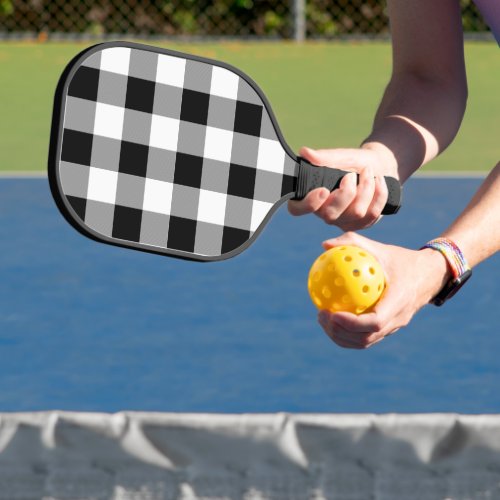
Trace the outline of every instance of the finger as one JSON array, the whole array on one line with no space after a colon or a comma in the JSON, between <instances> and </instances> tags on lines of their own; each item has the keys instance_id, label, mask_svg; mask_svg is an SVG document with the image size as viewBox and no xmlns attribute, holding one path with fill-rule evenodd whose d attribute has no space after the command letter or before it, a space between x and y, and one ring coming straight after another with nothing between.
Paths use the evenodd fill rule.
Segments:
<instances>
[{"instance_id":1,"label":"finger","mask_svg":"<svg viewBox=\"0 0 500 500\"><path fill-rule=\"evenodd\" d=\"M398 328L397 328L392 331L388 333L384 334L380 333L372 335L371 335L365 339L366 344L365 347L368 348L373 346L379 343L400 329Z\"/></svg>"},{"instance_id":2,"label":"finger","mask_svg":"<svg viewBox=\"0 0 500 500\"><path fill-rule=\"evenodd\" d=\"M388 190L387 185L383 176L377 175L374 180L375 185L374 188L374 192L372 202L368 209L366 214L365 221L367 224L372 225L379 221L382 216L381 214L387 202L388 196Z\"/></svg>"},{"instance_id":3,"label":"finger","mask_svg":"<svg viewBox=\"0 0 500 500\"><path fill-rule=\"evenodd\" d=\"M318 154L317 150L307 147L302 147L299 151L299 156L300 156L308 161L314 165L322 166L321 163L323 163L323 159L324 155Z\"/></svg>"},{"instance_id":4,"label":"finger","mask_svg":"<svg viewBox=\"0 0 500 500\"><path fill-rule=\"evenodd\" d=\"M357 185L357 178L355 173L349 173L343 177L340 183L339 188L332 192L319 209L315 213L329 224L334 224L349 206L356 197Z\"/></svg>"},{"instance_id":5,"label":"finger","mask_svg":"<svg viewBox=\"0 0 500 500\"><path fill-rule=\"evenodd\" d=\"M296 216L304 215L315 212L322 206L329 196L330 192L325 188L319 188L312 191L306 195L303 199L299 201L295 200L290 200L288 203L288 209L290 214Z\"/></svg>"},{"instance_id":6,"label":"finger","mask_svg":"<svg viewBox=\"0 0 500 500\"><path fill-rule=\"evenodd\" d=\"M319 313L318 317L318 321L323 328L325 332L334 342L342 347L360 349L366 349L382 341L386 336L396 332L399 328L392 329L389 333L379 332L357 332L349 330L342 326L341 322L337 321L342 313L331 313L325 310ZM347 315L351 315L351 313L346 313Z\"/></svg>"},{"instance_id":7,"label":"finger","mask_svg":"<svg viewBox=\"0 0 500 500\"><path fill-rule=\"evenodd\" d=\"M395 333L400 330L399 326L398 328L396 328L390 332L385 335L386 337L389 336L393 335Z\"/></svg>"},{"instance_id":8,"label":"finger","mask_svg":"<svg viewBox=\"0 0 500 500\"><path fill-rule=\"evenodd\" d=\"M362 169L359 175L359 180L356 191L356 195L354 199L344 212L344 218L347 223L351 221L360 221L364 219L367 214L369 208L373 201L375 190L375 180L372 167L368 167L363 169Z\"/></svg>"},{"instance_id":9,"label":"finger","mask_svg":"<svg viewBox=\"0 0 500 500\"><path fill-rule=\"evenodd\" d=\"M364 348L354 343L345 341L341 339L328 335L331 340L336 344L341 347L349 349L353 349L360 350Z\"/></svg>"},{"instance_id":10,"label":"finger","mask_svg":"<svg viewBox=\"0 0 500 500\"><path fill-rule=\"evenodd\" d=\"M348 332L342 329L337 329L333 330L325 330L328 336L337 343L341 343L345 346L350 348L361 349L365 349L377 343L385 338L381 335L369 335L361 334L361 335Z\"/></svg>"},{"instance_id":11,"label":"finger","mask_svg":"<svg viewBox=\"0 0 500 500\"><path fill-rule=\"evenodd\" d=\"M321 311L318 315L318 321L323 328L325 332L332 340L343 347L346 347L360 349L366 347L366 336L355 334L344 329L335 322L336 313L331 313L328 311Z\"/></svg>"},{"instance_id":12,"label":"finger","mask_svg":"<svg viewBox=\"0 0 500 500\"><path fill-rule=\"evenodd\" d=\"M342 328L337 325L332 325L329 331L332 338L334 337L339 340L351 346L361 349L366 348L369 343L369 334L357 334L346 330Z\"/></svg>"},{"instance_id":13,"label":"finger","mask_svg":"<svg viewBox=\"0 0 500 500\"><path fill-rule=\"evenodd\" d=\"M375 340L371 341L367 344L365 348L367 349L370 348L384 340L386 338L383 336Z\"/></svg>"},{"instance_id":14,"label":"finger","mask_svg":"<svg viewBox=\"0 0 500 500\"><path fill-rule=\"evenodd\" d=\"M317 193L312 197L310 192L303 200L298 201L294 200L288 202L288 209L291 214L296 216L303 215L314 212L327 222L334 223L338 213L342 213L352 200L356 192L356 183L350 179L344 182L344 178L341 183L342 192L339 198L339 193L337 192L331 195L327 190L318 190L321 194ZM313 164L321 166L352 167L356 165L353 152L359 154L357 150L342 149L332 150L316 150L306 147L302 147L298 154ZM330 205L334 205L325 216L321 212L323 206L326 210Z\"/></svg>"},{"instance_id":15,"label":"finger","mask_svg":"<svg viewBox=\"0 0 500 500\"><path fill-rule=\"evenodd\" d=\"M330 330L331 336L351 345L355 345L359 349L366 349L378 343L384 339L386 335L391 335L380 332L371 333L373 332L355 332L347 330L335 322L335 317L330 324Z\"/></svg>"},{"instance_id":16,"label":"finger","mask_svg":"<svg viewBox=\"0 0 500 500\"><path fill-rule=\"evenodd\" d=\"M403 325L398 306L401 302L400 297L391 293L390 287L387 287L379 301L371 312L357 315L347 312L339 312L335 314L334 320L339 329L356 334L365 336L369 342L377 339L395 331Z\"/></svg>"},{"instance_id":17,"label":"finger","mask_svg":"<svg viewBox=\"0 0 500 500\"><path fill-rule=\"evenodd\" d=\"M346 148L324 149L313 149L306 147L302 147L299 151L299 155L316 165L323 166L327 166L355 171L357 172L360 168L360 156L364 153L358 149Z\"/></svg>"},{"instance_id":18,"label":"finger","mask_svg":"<svg viewBox=\"0 0 500 500\"><path fill-rule=\"evenodd\" d=\"M358 315L348 312L337 312L335 316L334 322L338 329L342 329L345 331L355 334L368 336L369 335L381 332L381 331L385 325L383 320L377 313L373 312Z\"/></svg>"},{"instance_id":19,"label":"finger","mask_svg":"<svg viewBox=\"0 0 500 500\"><path fill-rule=\"evenodd\" d=\"M301 201L291 200L288 203L288 209L290 214L296 216L305 215L317 211L328 197L330 193L328 189L316 189L307 194ZM299 155L315 165L318 165L318 158L315 150L307 147L302 147L299 151Z\"/></svg>"},{"instance_id":20,"label":"finger","mask_svg":"<svg viewBox=\"0 0 500 500\"><path fill-rule=\"evenodd\" d=\"M360 181L358 187L358 194L353 202L337 220L337 225L345 231L352 231L369 228L377 223L383 217L381 214L387 202L388 196L388 190L387 185L383 176L379 175L368 176L370 169L364 169L360 175Z\"/></svg>"},{"instance_id":21,"label":"finger","mask_svg":"<svg viewBox=\"0 0 500 500\"><path fill-rule=\"evenodd\" d=\"M323 329L329 338L335 343L341 347L345 348L354 349L361 349L363 348L358 341L354 340L338 334L338 332L334 331L330 328L324 326Z\"/></svg>"}]
</instances>

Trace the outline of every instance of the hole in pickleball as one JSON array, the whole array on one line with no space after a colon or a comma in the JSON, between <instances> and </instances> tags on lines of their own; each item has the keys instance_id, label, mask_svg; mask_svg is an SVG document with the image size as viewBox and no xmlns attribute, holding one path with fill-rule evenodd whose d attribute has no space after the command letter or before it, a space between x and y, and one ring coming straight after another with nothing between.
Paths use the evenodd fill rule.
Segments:
<instances>
[{"instance_id":1,"label":"hole in pickleball","mask_svg":"<svg viewBox=\"0 0 500 500\"><path fill-rule=\"evenodd\" d=\"M352 272L352 275L355 277L359 277L360 275L360 271L358 269L354 269Z\"/></svg>"},{"instance_id":2,"label":"hole in pickleball","mask_svg":"<svg viewBox=\"0 0 500 500\"><path fill-rule=\"evenodd\" d=\"M348 262L352 261L352 257L348 255L349 256L346 256L344 257L344 261Z\"/></svg>"},{"instance_id":3,"label":"hole in pickleball","mask_svg":"<svg viewBox=\"0 0 500 500\"><path fill-rule=\"evenodd\" d=\"M361 306L358 306L356 309L356 314L360 314L364 311L365 311L366 308Z\"/></svg>"},{"instance_id":4,"label":"hole in pickleball","mask_svg":"<svg viewBox=\"0 0 500 500\"><path fill-rule=\"evenodd\" d=\"M322 289L322 294L326 299L330 298L332 294L331 291L328 286L324 285Z\"/></svg>"},{"instance_id":5,"label":"hole in pickleball","mask_svg":"<svg viewBox=\"0 0 500 500\"><path fill-rule=\"evenodd\" d=\"M359 256L364 257L368 256L367 255L367 254L363 252L359 252Z\"/></svg>"},{"instance_id":6,"label":"hole in pickleball","mask_svg":"<svg viewBox=\"0 0 500 500\"><path fill-rule=\"evenodd\" d=\"M351 299L348 295L344 295L342 298L342 302L345 304L347 304L351 303Z\"/></svg>"},{"instance_id":7,"label":"hole in pickleball","mask_svg":"<svg viewBox=\"0 0 500 500\"><path fill-rule=\"evenodd\" d=\"M376 271L375 270L373 267L370 267L369 270L370 274L374 275Z\"/></svg>"},{"instance_id":8,"label":"hole in pickleball","mask_svg":"<svg viewBox=\"0 0 500 500\"><path fill-rule=\"evenodd\" d=\"M333 309L337 311L341 310L342 308L340 304L338 303L334 303L333 305Z\"/></svg>"},{"instance_id":9,"label":"hole in pickleball","mask_svg":"<svg viewBox=\"0 0 500 500\"><path fill-rule=\"evenodd\" d=\"M338 277L334 280L334 284L339 287L343 286L344 284L344 279L340 277Z\"/></svg>"},{"instance_id":10,"label":"hole in pickleball","mask_svg":"<svg viewBox=\"0 0 500 500\"><path fill-rule=\"evenodd\" d=\"M381 291L382 287L381 283L380 285L379 283L377 290L380 291Z\"/></svg>"},{"instance_id":11,"label":"hole in pickleball","mask_svg":"<svg viewBox=\"0 0 500 500\"><path fill-rule=\"evenodd\" d=\"M315 304L318 308L321 308L322 306L322 302L316 294L313 294L313 300Z\"/></svg>"},{"instance_id":12,"label":"hole in pickleball","mask_svg":"<svg viewBox=\"0 0 500 500\"><path fill-rule=\"evenodd\" d=\"M320 271L316 271L313 276L313 280L316 282L318 282L321 278L321 273Z\"/></svg>"},{"instance_id":13,"label":"hole in pickleball","mask_svg":"<svg viewBox=\"0 0 500 500\"><path fill-rule=\"evenodd\" d=\"M363 293L368 293L369 291L369 286L365 285L362 289Z\"/></svg>"}]
</instances>

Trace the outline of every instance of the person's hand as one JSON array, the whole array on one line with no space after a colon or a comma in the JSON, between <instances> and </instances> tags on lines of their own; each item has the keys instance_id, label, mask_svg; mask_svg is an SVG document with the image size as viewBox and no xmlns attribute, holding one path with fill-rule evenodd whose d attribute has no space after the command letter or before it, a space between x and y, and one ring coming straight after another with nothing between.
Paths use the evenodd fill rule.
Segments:
<instances>
[{"instance_id":1,"label":"person's hand","mask_svg":"<svg viewBox=\"0 0 500 500\"><path fill-rule=\"evenodd\" d=\"M383 175L395 175L393 165L388 165L392 161L387 159L387 155L376 149L337 149L315 150L304 147L298 153L312 164L320 166L327 166L353 172L345 176L340 183L340 187L331 193L325 188L319 188L312 191L301 201L288 201L288 208L290 213L297 216L313 213L322 218L326 223L338 226L345 231L362 229L370 226L378 221L388 198L388 191ZM356 177L355 173L359 173L359 185L356 184Z\"/></svg>"},{"instance_id":2,"label":"person's hand","mask_svg":"<svg viewBox=\"0 0 500 500\"><path fill-rule=\"evenodd\" d=\"M440 253L430 249L417 251L379 243L354 233L346 233L340 237L328 240L323 243L325 249L343 245L353 245L361 247L373 254L383 267L386 280L386 287L380 300L371 312L359 315L346 312L331 313L325 310L319 312L318 321L328 335L337 345L347 348L362 349L370 347L408 324L417 311L430 301L441 289L450 277L446 261Z\"/></svg>"}]
</instances>

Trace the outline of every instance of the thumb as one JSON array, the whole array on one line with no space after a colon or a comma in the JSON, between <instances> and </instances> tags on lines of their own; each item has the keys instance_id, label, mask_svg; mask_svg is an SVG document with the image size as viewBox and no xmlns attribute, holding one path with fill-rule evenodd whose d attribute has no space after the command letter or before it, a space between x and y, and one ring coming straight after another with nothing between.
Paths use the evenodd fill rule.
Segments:
<instances>
[{"instance_id":1,"label":"thumb","mask_svg":"<svg viewBox=\"0 0 500 500\"><path fill-rule=\"evenodd\" d=\"M322 155L317 153L319 152L309 147L301 147L299 151L299 155L314 165L317 165L322 166Z\"/></svg>"},{"instance_id":2,"label":"thumb","mask_svg":"<svg viewBox=\"0 0 500 500\"><path fill-rule=\"evenodd\" d=\"M302 147L299 151L299 155L315 165L351 169L355 171L359 170L363 154L360 150L342 148L330 149L322 149L316 150L306 147Z\"/></svg>"},{"instance_id":3,"label":"thumb","mask_svg":"<svg viewBox=\"0 0 500 500\"><path fill-rule=\"evenodd\" d=\"M338 246L347 245L351 245L358 246L364 248L370 252L370 246L371 241L365 237L358 234L354 232L346 232L339 236L322 242L322 246L327 250L334 247Z\"/></svg>"}]
</instances>

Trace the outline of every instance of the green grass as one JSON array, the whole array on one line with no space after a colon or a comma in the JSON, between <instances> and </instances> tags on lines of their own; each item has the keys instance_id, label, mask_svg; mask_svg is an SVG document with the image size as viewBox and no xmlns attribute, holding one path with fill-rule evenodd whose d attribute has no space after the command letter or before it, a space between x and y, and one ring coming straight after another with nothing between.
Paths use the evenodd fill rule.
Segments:
<instances>
[{"instance_id":1,"label":"green grass","mask_svg":"<svg viewBox=\"0 0 500 500\"><path fill-rule=\"evenodd\" d=\"M269 98L287 141L295 151L302 145L314 147L356 147L369 131L372 118L391 70L390 47L389 43L310 43L303 45L288 43L260 43L172 44L168 47L226 61L240 68L251 76L261 87ZM44 170L46 165L53 94L59 76L67 62L87 45L74 43L2 43L0 49L0 170L36 171ZM494 43L468 43L466 49L470 94L468 107L462 128L453 145L439 158L431 163L426 169L439 170L488 170L498 159L498 131L500 127L497 86L500 79L500 65L498 61L498 49Z\"/></svg>"}]
</instances>

